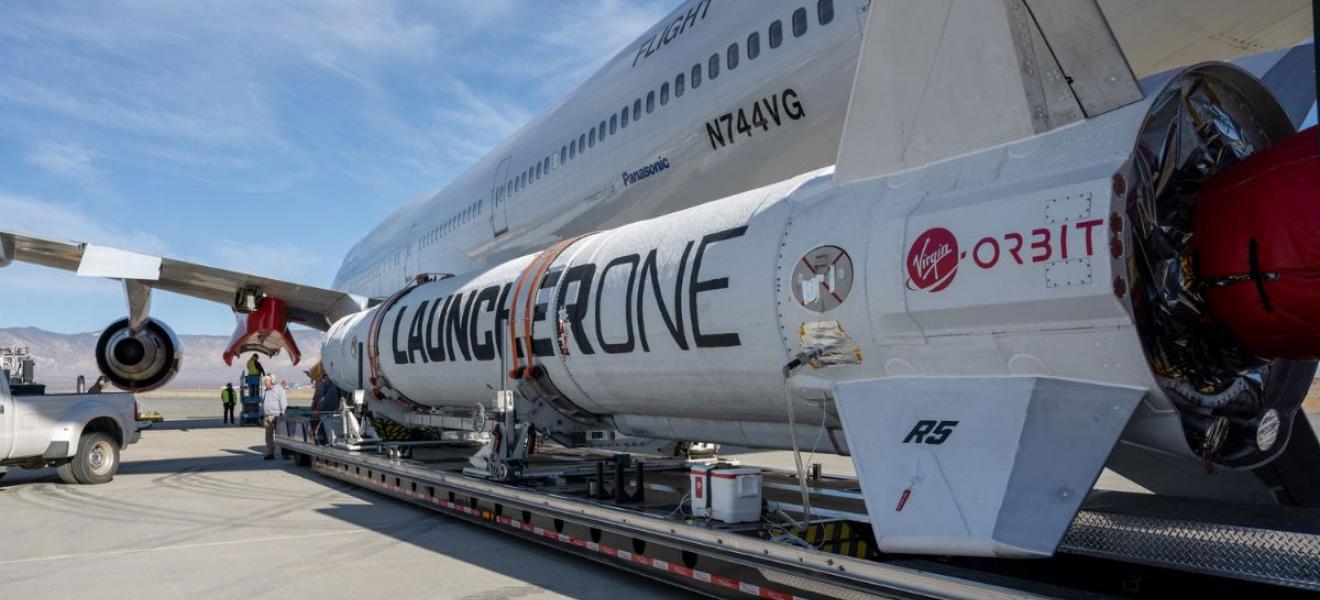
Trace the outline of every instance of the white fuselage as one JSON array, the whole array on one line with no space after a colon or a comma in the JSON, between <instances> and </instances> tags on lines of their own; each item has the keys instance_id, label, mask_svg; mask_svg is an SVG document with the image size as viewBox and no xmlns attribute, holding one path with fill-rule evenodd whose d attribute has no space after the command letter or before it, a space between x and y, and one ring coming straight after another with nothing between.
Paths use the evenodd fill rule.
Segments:
<instances>
[{"instance_id":1,"label":"white fuselage","mask_svg":"<svg viewBox=\"0 0 1320 600\"><path fill-rule=\"evenodd\" d=\"M437 194L401 207L352 247L336 277L333 288L368 297L388 297L416 273L462 273L540 249L561 239L669 213L777 181L834 163L861 40L865 0L690 0L609 61L597 74L484 157Z\"/></svg>"}]
</instances>

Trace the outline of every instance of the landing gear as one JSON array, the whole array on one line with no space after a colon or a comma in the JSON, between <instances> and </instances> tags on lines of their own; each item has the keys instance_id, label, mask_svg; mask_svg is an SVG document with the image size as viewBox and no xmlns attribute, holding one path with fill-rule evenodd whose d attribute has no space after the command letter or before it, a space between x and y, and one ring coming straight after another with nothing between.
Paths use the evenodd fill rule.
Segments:
<instances>
[{"instance_id":1,"label":"landing gear","mask_svg":"<svg viewBox=\"0 0 1320 600\"><path fill-rule=\"evenodd\" d=\"M465 473L498 481L512 481L521 476L523 464L535 445L535 431L530 423L518 421L515 407L514 390L498 390L493 413L488 415L483 407L479 404L473 419L478 431L490 434L489 440L469 460L469 466L464 469Z\"/></svg>"}]
</instances>

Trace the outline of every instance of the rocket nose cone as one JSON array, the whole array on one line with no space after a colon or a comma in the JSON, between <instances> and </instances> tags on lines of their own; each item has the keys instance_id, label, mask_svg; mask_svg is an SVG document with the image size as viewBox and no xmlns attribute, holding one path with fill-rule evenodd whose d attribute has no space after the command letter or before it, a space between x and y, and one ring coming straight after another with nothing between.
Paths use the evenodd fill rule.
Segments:
<instances>
[{"instance_id":1,"label":"rocket nose cone","mask_svg":"<svg viewBox=\"0 0 1320 600\"><path fill-rule=\"evenodd\" d=\"M1207 285L1205 295L1215 318L1229 328L1244 348L1265 359L1320 359L1320 143L1315 126L1259 153L1215 176L1206 184L1196 204L1194 219L1194 245L1198 278Z\"/></svg>"}]
</instances>

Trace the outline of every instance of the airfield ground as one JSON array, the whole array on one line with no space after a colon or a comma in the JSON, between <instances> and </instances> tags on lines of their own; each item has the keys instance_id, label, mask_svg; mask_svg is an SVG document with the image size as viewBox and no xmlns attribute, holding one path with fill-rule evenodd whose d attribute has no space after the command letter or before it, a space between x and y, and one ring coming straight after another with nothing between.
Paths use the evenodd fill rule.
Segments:
<instances>
[{"instance_id":1,"label":"airfield ground","mask_svg":"<svg viewBox=\"0 0 1320 600\"><path fill-rule=\"evenodd\" d=\"M301 598L388 597L493 600L500 598L670 598L682 595L672 588L418 508L315 475L284 460L262 461L262 430L220 424L220 405L213 390L171 390L142 397L143 410L158 410L167 420L144 432L142 442L125 452L119 477L104 486L69 486L58 483L53 470L12 471L0 483L0 514L4 528L0 552L0 598L68 598L131 594L140 600L176 598ZM729 455L751 464L791 467L790 453L735 451ZM851 463L845 458L817 454L826 472L851 472ZM1320 388L1314 388L1306 404L1313 423L1320 427ZM1101 479L1101 487L1132 489L1131 484L1109 473ZM292 395L293 404L307 404L305 390Z\"/></svg>"}]
</instances>

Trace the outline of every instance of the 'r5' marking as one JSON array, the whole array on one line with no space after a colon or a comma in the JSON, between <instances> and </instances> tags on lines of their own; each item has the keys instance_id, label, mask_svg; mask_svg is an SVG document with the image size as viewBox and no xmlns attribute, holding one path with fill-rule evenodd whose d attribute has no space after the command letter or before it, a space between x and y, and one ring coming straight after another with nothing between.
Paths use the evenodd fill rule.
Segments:
<instances>
[{"instance_id":1,"label":"'r5' marking","mask_svg":"<svg viewBox=\"0 0 1320 600\"><path fill-rule=\"evenodd\" d=\"M919 420L901 443L923 443L933 445L939 445L945 442L959 422L955 420L938 421L932 420Z\"/></svg>"}]
</instances>

